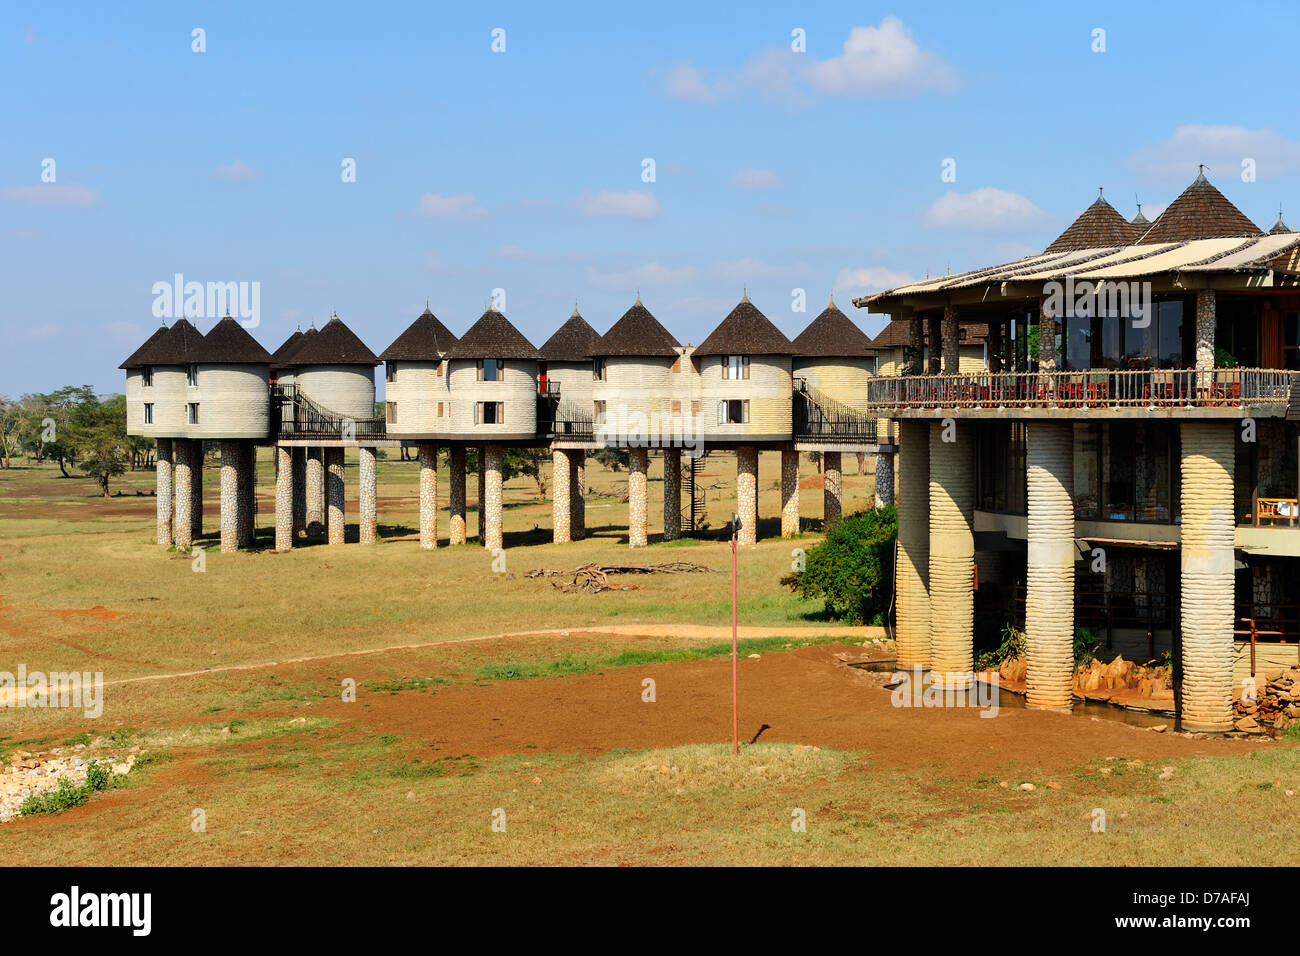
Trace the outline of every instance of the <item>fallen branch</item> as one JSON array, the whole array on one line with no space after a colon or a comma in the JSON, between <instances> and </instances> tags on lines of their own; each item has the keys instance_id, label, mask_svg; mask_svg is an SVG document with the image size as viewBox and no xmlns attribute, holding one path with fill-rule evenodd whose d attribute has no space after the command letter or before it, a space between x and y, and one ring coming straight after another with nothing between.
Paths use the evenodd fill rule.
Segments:
<instances>
[{"instance_id":1,"label":"fallen branch","mask_svg":"<svg viewBox=\"0 0 1300 956\"><path fill-rule=\"evenodd\" d=\"M567 571L552 569L535 569L525 573L526 578L549 578L552 586L566 593L580 592L597 593L608 590L629 590L640 589L635 585L612 585L608 579L610 575L626 574L683 573L712 573L713 569L688 562L679 561L650 565L618 565L608 566L592 563Z\"/></svg>"}]
</instances>

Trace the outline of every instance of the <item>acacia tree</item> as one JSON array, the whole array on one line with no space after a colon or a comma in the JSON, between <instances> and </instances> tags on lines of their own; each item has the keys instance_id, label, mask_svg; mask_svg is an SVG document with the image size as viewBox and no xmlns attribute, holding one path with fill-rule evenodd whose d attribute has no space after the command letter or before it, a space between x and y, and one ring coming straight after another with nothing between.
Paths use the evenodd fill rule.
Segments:
<instances>
[{"instance_id":1,"label":"acacia tree","mask_svg":"<svg viewBox=\"0 0 1300 956\"><path fill-rule=\"evenodd\" d=\"M73 430L73 438L76 444L79 470L98 482L102 497L109 497L109 480L125 472L130 451L126 434L126 415L125 396L118 395L102 403L97 400L91 405L87 404L79 410Z\"/></svg>"}]
</instances>

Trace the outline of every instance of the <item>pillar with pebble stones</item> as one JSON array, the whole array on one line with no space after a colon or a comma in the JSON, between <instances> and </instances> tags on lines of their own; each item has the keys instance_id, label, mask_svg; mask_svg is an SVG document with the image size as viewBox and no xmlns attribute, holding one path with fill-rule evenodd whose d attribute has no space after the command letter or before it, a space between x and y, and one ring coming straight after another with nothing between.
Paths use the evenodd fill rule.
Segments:
<instances>
[{"instance_id":1,"label":"pillar with pebble stones","mask_svg":"<svg viewBox=\"0 0 1300 956\"><path fill-rule=\"evenodd\" d=\"M585 518L585 497L586 493L585 470L586 451L578 450L569 452L570 470L570 531L572 540L580 540L586 537Z\"/></svg>"},{"instance_id":2,"label":"pillar with pebble stones","mask_svg":"<svg viewBox=\"0 0 1300 956\"><path fill-rule=\"evenodd\" d=\"M681 538L681 449L674 447L665 447L663 451L663 466L664 470L663 487L664 502L663 541L672 541Z\"/></svg>"},{"instance_id":3,"label":"pillar with pebble stones","mask_svg":"<svg viewBox=\"0 0 1300 956\"><path fill-rule=\"evenodd\" d=\"M1026 649L1026 705L1031 708L1069 711L1073 705L1074 653L1075 510L1073 494L1073 426L1071 422L1033 421L1028 423L1026 441L1027 479L1027 545L1025 627Z\"/></svg>"},{"instance_id":4,"label":"pillar with pebble stones","mask_svg":"<svg viewBox=\"0 0 1300 956\"><path fill-rule=\"evenodd\" d=\"M942 368L944 374L954 375L960 373L960 338L958 312L956 306L948 305L944 307L941 322L941 334Z\"/></svg>"},{"instance_id":5,"label":"pillar with pebble stones","mask_svg":"<svg viewBox=\"0 0 1300 956\"><path fill-rule=\"evenodd\" d=\"M221 458L220 473L220 552L230 553L238 550L238 517L240 474L244 465L241 443L237 440L222 440L220 447Z\"/></svg>"},{"instance_id":6,"label":"pillar with pebble stones","mask_svg":"<svg viewBox=\"0 0 1300 956\"><path fill-rule=\"evenodd\" d=\"M306 447L295 447L290 449L292 461L292 532L295 537L305 535L307 526L306 475Z\"/></svg>"},{"instance_id":7,"label":"pillar with pebble stones","mask_svg":"<svg viewBox=\"0 0 1300 956\"><path fill-rule=\"evenodd\" d=\"M486 477L485 473L486 461L486 446L477 446L477 476L478 540L481 545L486 546L486 532L485 507L486 493L485 489Z\"/></svg>"},{"instance_id":8,"label":"pillar with pebble stones","mask_svg":"<svg viewBox=\"0 0 1300 956\"><path fill-rule=\"evenodd\" d=\"M1039 340L1038 369L1042 372L1053 372L1056 367L1056 349L1057 317L1050 297L1044 296L1040 302L1039 327Z\"/></svg>"},{"instance_id":9,"label":"pillar with pebble stones","mask_svg":"<svg viewBox=\"0 0 1300 956\"><path fill-rule=\"evenodd\" d=\"M824 502L824 530L829 530L841 521L842 513L843 483L842 476L842 456L840 452L823 452Z\"/></svg>"},{"instance_id":10,"label":"pillar with pebble stones","mask_svg":"<svg viewBox=\"0 0 1300 956\"><path fill-rule=\"evenodd\" d=\"M800 530L799 452L793 449L782 449L781 454L781 465L782 537L795 537Z\"/></svg>"},{"instance_id":11,"label":"pillar with pebble stones","mask_svg":"<svg viewBox=\"0 0 1300 956\"><path fill-rule=\"evenodd\" d=\"M928 374L940 374L942 370L941 344L942 338L942 315L932 314L927 319L927 333L928 355L927 370Z\"/></svg>"},{"instance_id":12,"label":"pillar with pebble stones","mask_svg":"<svg viewBox=\"0 0 1300 956\"><path fill-rule=\"evenodd\" d=\"M297 486L298 456L294 453L299 449L292 449L281 446L275 446L277 465L275 489L275 550L281 552L291 551L293 547L295 532L294 526L297 513L297 497L295 493Z\"/></svg>"},{"instance_id":13,"label":"pillar with pebble stones","mask_svg":"<svg viewBox=\"0 0 1300 956\"><path fill-rule=\"evenodd\" d=\"M157 515L156 540L158 545L165 547L171 546L172 536L173 504L173 440L160 438L157 442L156 473L156 503Z\"/></svg>"},{"instance_id":14,"label":"pillar with pebble stones","mask_svg":"<svg viewBox=\"0 0 1300 956\"><path fill-rule=\"evenodd\" d=\"M483 501L480 508L483 518L483 544L490 552L503 548L503 447L499 445L486 445L480 457L481 465L480 473L483 477Z\"/></svg>"},{"instance_id":15,"label":"pillar with pebble stones","mask_svg":"<svg viewBox=\"0 0 1300 956\"><path fill-rule=\"evenodd\" d=\"M875 503L877 507L888 507L894 505L895 471L894 455L878 450L875 457L875 472L876 480Z\"/></svg>"},{"instance_id":16,"label":"pillar with pebble stones","mask_svg":"<svg viewBox=\"0 0 1300 956\"><path fill-rule=\"evenodd\" d=\"M899 483L898 512L898 555L895 573L897 616L897 666L901 669L929 666L930 653L929 542L930 537L929 476L929 426L925 421L899 420L899 447L897 464Z\"/></svg>"},{"instance_id":17,"label":"pillar with pebble stones","mask_svg":"<svg viewBox=\"0 0 1300 956\"><path fill-rule=\"evenodd\" d=\"M450 448L449 463L449 545L464 545L467 541L466 510L466 452L464 446L454 446Z\"/></svg>"},{"instance_id":18,"label":"pillar with pebble stones","mask_svg":"<svg viewBox=\"0 0 1300 956\"><path fill-rule=\"evenodd\" d=\"M930 499L929 586L931 611L930 632L930 666L933 671L951 675L970 674L973 666L973 605L974 565L973 511L974 499L974 460L973 425L968 422L950 422L946 425L942 422L931 423L929 441Z\"/></svg>"},{"instance_id":19,"label":"pillar with pebble stones","mask_svg":"<svg viewBox=\"0 0 1300 956\"><path fill-rule=\"evenodd\" d=\"M327 507L327 540L330 545L342 545L345 540L345 499L344 448L325 448Z\"/></svg>"},{"instance_id":20,"label":"pillar with pebble stones","mask_svg":"<svg viewBox=\"0 0 1300 956\"><path fill-rule=\"evenodd\" d=\"M1212 388L1214 362L1214 344L1216 335L1217 313L1217 303L1215 290L1200 289L1196 294L1195 343L1195 367L1197 371L1197 390L1203 394Z\"/></svg>"},{"instance_id":21,"label":"pillar with pebble stones","mask_svg":"<svg viewBox=\"0 0 1300 956\"><path fill-rule=\"evenodd\" d=\"M758 449L751 446L737 448L737 511L740 521L740 527L737 534L738 545L754 545L757 541L757 522L758 518L757 499Z\"/></svg>"},{"instance_id":22,"label":"pillar with pebble stones","mask_svg":"<svg viewBox=\"0 0 1300 956\"><path fill-rule=\"evenodd\" d=\"M257 448L253 441L241 441L242 456L238 487L237 522L238 547L242 549L251 549L255 544L256 482Z\"/></svg>"},{"instance_id":23,"label":"pillar with pebble stones","mask_svg":"<svg viewBox=\"0 0 1300 956\"><path fill-rule=\"evenodd\" d=\"M191 513L193 498L191 487L192 481L192 469L193 441L186 439L176 439L174 443L173 490L174 511L172 524L174 543L177 550L189 552L193 541Z\"/></svg>"},{"instance_id":24,"label":"pillar with pebble stones","mask_svg":"<svg viewBox=\"0 0 1300 956\"><path fill-rule=\"evenodd\" d=\"M572 493L570 485L572 477L572 468L568 452L557 448L552 450L552 502L553 524L553 544L566 543L572 540L571 533L571 515Z\"/></svg>"},{"instance_id":25,"label":"pillar with pebble stones","mask_svg":"<svg viewBox=\"0 0 1300 956\"><path fill-rule=\"evenodd\" d=\"M191 532L192 538L197 539L203 535L204 531L203 485L204 445L203 440L199 439L191 441L191 505L190 510Z\"/></svg>"},{"instance_id":26,"label":"pillar with pebble stones","mask_svg":"<svg viewBox=\"0 0 1300 956\"><path fill-rule=\"evenodd\" d=\"M648 464L648 451L644 448L629 448L628 502L629 510L629 546L634 548L645 547L648 541L648 484L647 480Z\"/></svg>"},{"instance_id":27,"label":"pillar with pebble stones","mask_svg":"<svg viewBox=\"0 0 1300 956\"><path fill-rule=\"evenodd\" d=\"M364 545L374 545L377 539L377 464L375 447L359 447L359 542Z\"/></svg>"},{"instance_id":28,"label":"pillar with pebble stones","mask_svg":"<svg viewBox=\"0 0 1300 956\"><path fill-rule=\"evenodd\" d=\"M433 550L437 548L438 530L438 507L437 445L430 443L420 443L418 447L419 475L419 494L420 546L422 550Z\"/></svg>"},{"instance_id":29,"label":"pillar with pebble stones","mask_svg":"<svg viewBox=\"0 0 1300 956\"><path fill-rule=\"evenodd\" d=\"M309 537L320 537L324 531L324 499L323 448L313 447L306 450L305 484L306 506L306 532Z\"/></svg>"}]
</instances>

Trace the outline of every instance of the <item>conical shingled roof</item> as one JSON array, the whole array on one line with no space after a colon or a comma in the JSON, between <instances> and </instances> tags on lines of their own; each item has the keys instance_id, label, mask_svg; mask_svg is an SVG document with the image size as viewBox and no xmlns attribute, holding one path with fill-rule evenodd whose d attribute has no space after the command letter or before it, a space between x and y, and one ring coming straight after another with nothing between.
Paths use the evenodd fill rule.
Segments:
<instances>
[{"instance_id":1,"label":"conical shingled roof","mask_svg":"<svg viewBox=\"0 0 1300 956\"><path fill-rule=\"evenodd\" d=\"M1056 240L1046 248L1045 253L1067 252L1083 249L1126 245L1132 243L1136 238L1134 225L1127 221L1100 195Z\"/></svg>"},{"instance_id":2,"label":"conical shingled roof","mask_svg":"<svg viewBox=\"0 0 1300 956\"><path fill-rule=\"evenodd\" d=\"M675 357L680 354L680 344L641 302L638 294L636 302L592 347L589 354L593 356L662 356Z\"/></svg>"},{"instance_id":3,"label":"conical shingled roof","mask_svg":"<svg viewBox=\"0 0 1300 956\"><path fill-rule=\"evenodd\" d=\"M183 366L198 362L203 339L202 334L187 319L183 318L176 321L166 330L166 334L156 341L153 352L149 356L150 364L157 365Z\"/></svg>"},{"instance_id":4,"label":"conical shingled roof","mask_svg":"<svg viewBox=\"0 0 1300 956\"><path fill-rule=\"evenodd\" d=\"M789 340L746 296L693 352L697 356L728 354L752 354L793 355L797 352Z\"/></svg>"},{"instance_id":5,"label":"conical shingled roof","mask_svg":"<svg viewBox=\"0 0 1300 956\"><path fill-rule=\"evenodd\" d=\"M277 368L283 367L305 334L300 329L296 329L282 345L272 353L272 365Z\"/></svg>"},{"instance_id":6,"label":"conical shingled roof","mask_svg":"<svg viewBox=\"0 0 1300 956\"><path fill-rule=\"evenodd\" d=\"M168 330L165 325L161 325L148 339L119 366L120 369L131 369L156 364L150 356L161 338L165 336Z\"/></svg>"},{"instance_id":7,"label":"conical shingled roof","mask_svg":"<svg viewBox=\"0 0 1300 956\"><path fill-rule=\"evenodd\" d=\"M191 361L206 364L232 364L271 365L271 355L232 317L227 315L208 332L197 349L197 357Z\"/></svg>"},{"instance_id":8,"label":"conical shingled roof","mask_svg":"<svg viewBox=\"0 0 1300 956\"><path fill-rule=\"evenodd\" d=\"M1150 222L1142 212L1140 204L1137 211L1137 212L1131 221L1131 225L1144 227L1142 231L1145 231L1145 227L1149 226Z\"/></svg>"},{"instance_id":9,"label":"conical shingled roof","mask_svg":"<svg viewBox=\"0 0 1300 956\"><path fill-rule=\"evenodd\" d=\"M1264 233L1205 178L1203 169L1192 184L1166 208L1147 231L1137 240L1137 244L1150 244L1222 237L1239 237L1260 236Z\"/></svg>"},{"instance_id":10,"label":"conical shingled roof","mask_svg":"<svg viewBox=\"0 0 1300 956\"><path fill-rule=\"evenodd\" d=\"M334 365L363 365L374 366L380 361L369 349L337 316L333 316L319 331L313 330L306 333L286 365L296 367L311 365L323 366Z\"/></svg>"},{"instance_id":11,"label":"conical shingled roof","mask_svg":"<svg viewBox=\"0 0 1300 956\"><path fill-rule=\"evenodd\" d=\"M579 313L575 304L573 315L539 348L543 360L556 362L585 360L593 347L597 345L601 337L596 331Z\"/></svg>"},{"instance_id":12,"label":"conical shingled roof","mask_svg":"<svg viewBox=\"0 0 1300 956\"><path fill-rule=\"evenodd\" d=\"M431 311L426 304L426 309L379 357L386 361L438 361L443 359L458 339Z\"/></svg>"},{"instance_id":13,"label":"conical shingled roof","mask_svg":"<svg viewBox=\"0 0 1300 956\"><path fill-rule=\"evenodd\" d=\"M857 327L834 303L833 298L827 308L819 315L794 339L792 345L796 355L817 357L855 357L873 355L875 351L870 338Z\"/></svg>"},{"instance_id":14,"label":"conical shingled roof","mask_svg":"<svg viewBox=\"0 0 1300 956\"><path fill-rule=\"evenodd\" d=\"M501 313L489 308L451 348L449 353L452 358L540 359L540 352Z\"/></svg>"},{"instance_id":15,"label":"conical shingled roof","mask_svg":"<svg viewBox=\"0 0 1300 956\"><path fill-rule=\"evenodd\" d=\"M1285 223L1282 216L1281 210L1279 210L1278 219L1274 226L1270 229L1268 234L1272 235L1285 234L1289 234L1293 232Z\"/></svg>"}]
</instances>

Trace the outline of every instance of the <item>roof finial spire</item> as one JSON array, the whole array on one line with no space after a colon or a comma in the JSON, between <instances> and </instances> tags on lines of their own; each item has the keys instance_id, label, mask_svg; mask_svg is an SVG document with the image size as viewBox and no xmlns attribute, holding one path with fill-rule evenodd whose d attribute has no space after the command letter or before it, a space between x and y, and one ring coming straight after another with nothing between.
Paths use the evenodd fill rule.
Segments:
<instances>
[{"instance_id":1,"label":"roof finial spire","mask_svg":"<svg viewBox=\"0 0 1300 956\"><path fill-rule=\"evenodd\" d=\"M828 308L834 308L835 306L833 293L833 289L830 294Z\"/></svg>"},{"instance_id":2,"label":"roof finial spire","mask_svg":"<svg viewBox=\"0 0 1300 956\"><path fill-rule=\"evenodd\" d=\"M1099 201L1104 201L1104 187L1099 185Z\"/></svg>"},{"instance_id":3,"label":"roof finial spire","mask_svg":"<svg viewBox=\"0 0 1300 956\"><path fill-rule=\"evenodd\" d=\"M574 309L571 317L580 317L577 300L575 300Z\"/></svg>"},{"instance_id":4,"label":"roof finial spire","mask_svg":"<svg viewBox=\"0 0 1300 956\"><path fill-rule=\"evenodd\" d=\"M749 302L749 298L747 292L747 286L744 286L743 289L742 302Z\"/></svg>"},{"instance_id":5,"label":"roof finial spire","mask_svg":"<svg viewBox=\"0 0 1300 956\"><path fill-rule=\"evenodd\" d=\"M1202 164L1198 164L1198 174L1196 182L1208 182L1207 177L1204 175L1207 168L1206 164L1200 163Z\"/></svg>"},{"instance_id":6,"label":"roof finial spire","mask_svg":"<svg viewBox=\"0 0 1300 956\"><path fill-rule=\"evenodd\" d=\"M639 292L639 287L636 291L636 300L635 304L640 305L641 303Z\"/></svg>"}]
</instances>

